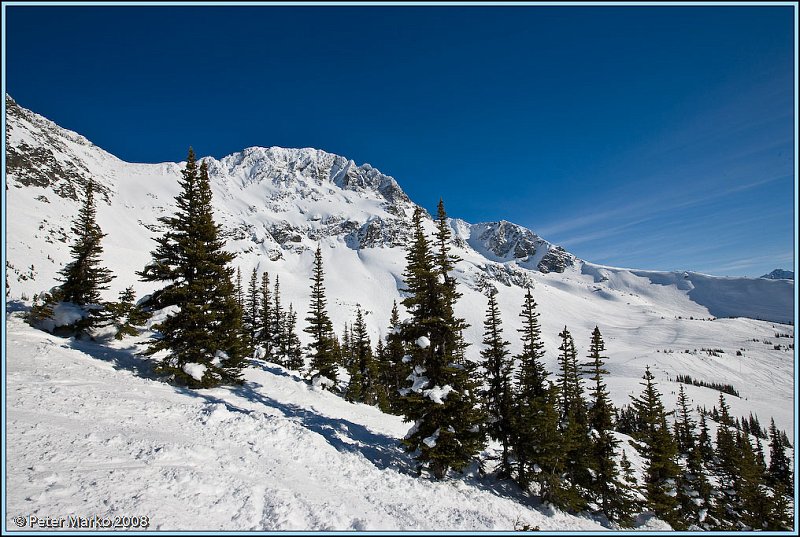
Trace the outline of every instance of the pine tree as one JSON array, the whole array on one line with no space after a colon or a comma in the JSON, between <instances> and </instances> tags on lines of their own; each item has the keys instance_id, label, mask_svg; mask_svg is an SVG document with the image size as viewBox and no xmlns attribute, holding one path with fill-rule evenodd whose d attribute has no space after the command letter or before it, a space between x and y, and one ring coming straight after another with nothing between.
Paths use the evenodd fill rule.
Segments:
<instances>
[{"instance_id":1,"label":"pine tree","mask_svg":"<svg viewBox=\"0 0 800 537\"><path fill-rule=\"evenodd\" d=\"M198 169L191 148L180 185L182 190L176 198L177 211L175 215L159 218L168 230L156 240L158 246L152 253L153 260L139 274L144 282L167 282L166 286L153 294L149 303L152 308L177 307L175 312L153 327L159 334L149 346L145 354L151 355L165 350L168 355L159 365L158 371L172 376L177 383L193 388L210 387L221 384L240 383L245 354L241 338L241 310L237 304L233 282L233 269L228 266L235 256L223 250L224 243L220 236L220 227L213 222L212 197L207 167L204 161Z\"/></svg>"},{"instance_id":2,"label":"pine tree","mask_svg":"<svg viewBox=\"0 0 800 537\"><path fill-rule=\"evenodd\" d=\"M500 476L511 476L511 469L509 461L512 429L512 389L511 382L512 366L507 348L510 343L502 339L502 325L496 300L497 292L493 287L490 292L486 318L483 325L485 329L483 343L485 347L481 352L487 374L488 386L485 391L484 398L488 418L487 431L491 438L500 442L502 446L502 452Z\"/></svg>"},{"instance_id":3,"label":"pine tree","mask_svg":"<svg viewBox=\"0 0 800 537\"><path fill-rule=\"evenodd\" d=\"M311 297L310 310L306 320L309 324L304 330L312 339L309 345L309 355L311 360L312 380L319 383L323 388L327 387L333 391L337 391L337 375L332 324L327 314L324 281L323 259L320 246L318 246L315 253L312 274Z\"/></svg>"},{"instance_id":4,"label":"pine tree","mask_svg":"<svg viewBox=\"0 0 800 537\"><path fill-rule=\"evenodd\" d=\"M26 322L33 327L52 332L54 328L53 325L54 309L58 303L63 301L63 293L59 287L53 287L50 292L45 292L34 295L32 306L30 310L25 317Z\"/></svg>"},{"instance_id":5,"label":"pine tree","mask_svg":"<svg viewBox=\"0 0 800 537\"><path fill-rule=\"evenodd\" d=\"M262 275L260 291L261 295L260 330L258 336L258 342L264 350L264 354L267 360L271 359L272 353L272 329L273 323L272 306L272 302L270 286L270 281L268 271Z\"/></svg>"},{"instance_id":6,"label":"pine tree","mask_svg":"<svg viewBox=\"0 0 800 537\"><path fill-rule=\"evenodd\" d=\"M336 361L348 370L352 368L354 360L354 356L353 347L351 343L351 334L347 323L344 323L341 346L341 358Z\"/></svg>"},{"instance_id":7,"label":"pine tree","mask_svg":"<svg viewBox=\"0 0 800 537\"><path fill-rule=\"evenodd\" d=\"M258 272L255 267L252 272L248 287L244 310L243 323L245 330L249 349L254 349L256 344L259 327L259 317L260 305L258 281Z\"/></svg>"},{"instance_id":8,"label":"pine tree","mask_svg":"<svg viewBox=\"0 0 800 537\"><path fill-rule=\"evenodd\" d=\"M714 456L714 450L712 444L706 419L704 413L700 413L700 432L697 439L697 443L700 449L701 457L704 465L710 465Z\"/></svg>"},{"instance_id":9,"label":"pine tree","mask_svg":"<svg viewBox=\"0 0 800 537\"><path fill-rule=\"evenodd\" d=\"M545 449L540 432L546 425L542 423L547 412L548 374L543 364L544 350L535 302L531 293L528 287L520 316L523 320L523 327L517 331L521 333L522 353L515 357L520 363L516 379L517 388L514 400L515 409L513 427L514 453L517 463L517 481L523 489L527 489L532 471L542 453ZM537 479L540 489L545 487L539 478Z\"/></svg>"},{"instance_id":10,"label":"pine tree","mask_svg":"<svg viewBox=\"0 0 800 537\"><path fill-rule=\"evenodd\" d=\"M768 479L770 484L774 487L777 483L781 483L785 489L791 493L793 489L793 473L791 460L786 455L786 445L776 426L773 418L770 422L769 431L770 462L768 468Z\"/></svg>"},{"instance_id":11,"label":"pine tree","mask_svg":"<svg viewBox=\"0 0 800 537\"><path fill-rule=\"evenodd\" d=\"M781 481L774 485L769 503L770 509L766 522L766 529L773 531L791 531L793 524L793 513L791 508L791 496Z\"/></svg>"},{"instance_id":12,"label":"pine tree","mask_svg":"<svg viewBox=\"0 0 800 537\"><path fill-rule=\"evenodd\" d=\"M385 413L392 413L392 408L390 401L390 392L393 388L393 384L391 376L392 367L388 361L384 344L382 338L379 337L376 346L374 355L375 359L377 374L377 378L376 387L378 399L378 407Z\"/></svg>"},{"instance_id":13,"label":"pine tree","mask_svg":"<svg viewBox=\"0 0 800 537\"><path fill-rule=\"evenodd\" d=\"M272 325L271 330L272 340L271 344L273 360L277 363L286 366L288 349L285 326L286 318L281 303L279 275L276 275L273 297L274 303L272 309Z\"/></svg>"},{"instance_id":14,"label":"pine tree","mask_svg":"<svg viewBox=\"0 0 800 537\"><path fill-rule=\"evenodd\" d=\"M296 332L296 324L297 316L291 303L284 322L285 330L285 338L287 349L287 353L285 361L285 367L292 370L300 371L304 366L301 345L299 338Z\"/></svg>"},{"instance_id":15,"label":"pine tree","mask_svg":"<svg viewBox=\"0 0 800 537\"><path fill-rule=\"evenodd\" d=\"M235 291L236 301L238 306L243 312L245 307L244 298L244 294L242 281L241 268L237 266L236 277L236 282Z\"/></svg>"},{"instance_id":16,"label":"pine tree","mask_svg":"<svg viewBox=\"0 0 800 537\"><path fill-rule=\"evenodd\" d=\"M627 457L626 453L623 449L620 464L623 487L617 491L615 499L615 517L619 525L624 528L632 527L634 522L634 517L640 510L642 505L637 491L639 487L634 474L631 463Z\"/></svg>"},{"instance_id":17,"label":"pine tree","mask_svg":"<svg viewBox=\"0 0 800 537\"><path fill-rule=\"evenodd\" d=\"M713 525L710 519L706 521L703 514L709 510L711 503L711 487L706 477L707 471L703 458L702 448L695 435L695 423L690 414L689 401L682 383L679 391L674 424L676 445L682 464L680 463L681 473L677 489L677 498L687 526L695 526L710 530Z\"/></svg>"},{"instance_id":18,"label":"pine tree","mask_svg":"<svg viewBox=\"0 0 800 537\"><path fill-rule=\"evenodd\" d=\"M108 308L111 321L116 330L115 339L121 340L126 336L135 336L139 333L137 328L143 326L150 316L150 314L146 312L135 303L135 293L132 285L120 293L118 302L109 304Z\"/></svg>"},{"instance_id":19,"label":"pine tree","mask_svg":"<svg viewBox=\"0 0 800 537\"><path fill-rule=\"evenodd\" d=\"M408 364L403 362L403 357L406 355L401 332L401 326L397 304L395 301L391 312L386 340L385 353L385 359L387 366L387 393L391 410L394 413L399 413L400 397L399 390L401 389L404 382L411 373L411 369Z\"/></svg>"},{"instance_id":20,"label":"pine tree","mask_svg":"<svg viewBox=\"0 0 800 537\"><path fill-rule=\"evenodd\" d=\"M561 407L560 411L562 418L562 422L568 416L572 408L581 403L582 393L582 388L580 383L579 372L577 361L577 355L572 337L566 326L564 330L558 334L561 339L561 344L558 349L561 352L558 357L559 369L558 377L561 396Z\"/></svg>"},{"instance_id":21,"label":"pine tree","mask_svg":"<svg viewBox=\"0 0 800 537\"><path fill-rule=\"evenodd\" d=\"M642 453L646 461L645 484L645 496L647 505L658 517L667 522L675 529L684 529L684 525L680 512L677 497L677 484L679 468L676 462L677 448L666 421L667 414L661 400L661 396L654 382L654 378L648 366L643 377L645 382L641 383L644 388L640 397L631 397L634 410L643 420L643 430L635 435L636 439L642 443Z\"/></svg>"},{"instance_id":22,"label":"pine tree","mask_svg":"<svg viewBox=\"0 0 800 537\"><path fill-rule=\"evenodd\" d=\"M567 455L564 450L563 439L560 429L558 408L560 395L558 386L548 381L546 390L536 413L532 415L534 419L532 423L534 428L531 434L535 436L535 441L527 445L525 453L530 454L525 464L528 468L525 475L527 480L529 475L536 482L543 502L548 502L558 506L570 506L575 502L574 493L566 484L564 480L564 474L566 467Z\"/></svg>"},{"instance_id":23,"label":"pine tree","mask_svg":"<svg viewBox=\"0 0 800 537\"><path fill-rule=\"evenodd\" d=\"M719 397L718 424L716 439L716 445L712 465L712 470L718 481L718 485L710 513L713 518L718 522L718 529L727 530L740 529L737 523L739 516L735 508L741 503L737 491L737 481L739 477L739 459L740 453L737 447L733 420L730 416L729 408L721 392Z\"/></svg>"},{"instance_id":24,"label":"pine tree","mask_svg":"<svg viewBox=\"0 0 800 537\"><path fill-rule=\"evenodd\" d=\"M678 450L683 455L688 455L693 450L695 441L694 434L695 425L690 415L688 398L685 392L684 385L680 384L678 399L678 410L675 421L676 433L675 438Z\"/></svg>"},{"instance_id":25,"label":"pine tree","mask_svg":"<svg viewBox=\"0 0 800 537\"><path fill-rule=\"evenodd\" d=\"M406 421L414 421L414 425L403 441L408 450L417 452L417 460L423 465L428 465L435 478L443 478L450 469L461 470L484 445L483 414L478 399L478 388L474 367L470 364L455 364L457 333L467 324L454 316L453 307L459 295L450 272L454 259L448 252L449 232L443 206L440 201L437 229L438 255L433 254L422 226L422 210L417 206L412 220L413 234L406 258L408 262L404 276L408 294L403 303L412 318L402 326L402 338L409 352L411 372L407 379L408 385L402 389L399 405Z\"/></svg>"},{"instance_id":26,"label":"pine tree","mask_svg":"<svg viewBox=\"0 0 800 537\"><path fill-rule=\"evenodd\" d=\"M352 362L351 367L351 378L346 397L351 401L362 402L369 405L374 405L378 403L378 389L377 382L378 370L372 354L371 345L360 307L357 307L356 320L352 328L351 343Z\"/></svg>"},{"instance_id":27,"label":"pine tree","mask_svg":"<svg viewBox=\"0 0 800 537\"><path fill-rule=\"evenodd\" d=\"M79 334L87 334L93 328L100 326L106 320L103 314L100 292L109 289L108 285L114 277L109 269L99 266L103 250L101 242L104 235L96 221L96 209L94 201L94 182L90 180L85 183L85 199L71 229L73 243L70 249L72 260L59 273L61 277L60 293L64 302L70 302L82 307L87 313L86 317L77 323L75 327Z\"/></svg>"},{"instance_id":28,"label":"pine tree","mask_svg":"<svg viewBox=\"0 0 800 537\"><path fill-rule=\"evenodd\" d=\"M577 354L572 336L566 328L558 335L563 339L559 349L561 353L558 358L560 366L559 383L561 394L561 405L560 426L565 454L565 469L566 491L563 497L566 502L559 506L574 513L583 510L587 504L587 490L591 483L591 456L589 447L591 443L588 421L587 406L583 396L583 389L580 381Z\"/></svg>"},{"instance_id":29,"label":"pine tree","mask_svg":"<svg viewBox=\"0 0 800 537\"><path fill-rule=\"evenodd\" d=\"M590 449L591 469L593 470L590 483L590 490L601 510L610 521L615 521L619 515L625 511L623 498L618 498L618 491L624 488L624 484L620 482L614 456L615 450L619 444L612 432L614 411L607 388L602 377L609 373L604 367L606 358L603 354L605 344L597 325L592 333L589 349L589 361L583 364L584 372L590 375L589 379L594 384L589 388L590 396L590 407L588 413L589 426L592 430Z\"/></svg>"},{"instance_id":30,"label":"pine tree","mask_svg":"<svg viewBox=\"0 0 800 537\"><path fill-rule=\"evenodd\" d=\"M739 474L735 482L736 494L740 504L735 507L737 518L745 529L761 530L766 529L771 507L763 474L759 466L748 435L741 430L737 430L736 443L739 456L738 460Z\"/></svg>"}]
</instances>

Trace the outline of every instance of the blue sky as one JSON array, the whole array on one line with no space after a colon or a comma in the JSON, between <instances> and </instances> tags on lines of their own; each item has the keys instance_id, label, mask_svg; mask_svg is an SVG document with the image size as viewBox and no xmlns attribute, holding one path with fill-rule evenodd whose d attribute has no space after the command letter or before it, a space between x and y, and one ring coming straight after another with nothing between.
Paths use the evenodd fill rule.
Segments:
<instances>
[{"instance_id":1,"label":"blue sky","mask_svg":"<svg viewBox=\"0 0 800 537\"><path fill-rule=\"evenodd\" d=\"M125 160L143 162L180 161L191 144L199 154L220 157L248 146L316 147L370 164L395 177L413 200L433 211L441 195L450 215L474 222L506 219L528 227L586 260L615 266L757 276L776 268L793 267L794 163L794 35L792 7L786 6L406 7L6 7L6 90L21 104L77 132Z\"/></svg>"}]
</instances>

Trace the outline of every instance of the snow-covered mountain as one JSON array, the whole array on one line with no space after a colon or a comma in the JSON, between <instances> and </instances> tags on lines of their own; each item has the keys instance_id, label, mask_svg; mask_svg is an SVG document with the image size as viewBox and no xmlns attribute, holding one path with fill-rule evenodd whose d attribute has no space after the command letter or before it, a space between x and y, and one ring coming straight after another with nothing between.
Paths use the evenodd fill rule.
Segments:
<instances>
[{"instance_id":1,"label":"snow-covered mountain","mask_svg":"<svg viewBox=\"0 0 800 537\"><path fill-rule=\"evenodd\" d=\"M395 179L370 166L319 150L251 147L218 160L206 156L212 181L216 219L223 224L228 243L246 279L253 268L279 275L286 299L305 312L312 252L318 243L323 245L332 316L337 330L352 318L357 304L366 310L373 339L385 330L392 301L401 297L404 249L414 205ZM560 327L569 326L578 340L596 324L620 328L619 339L629 342L628 329L640 331L666 320L698 319L740 317L783 323L793 322L794 283L785 279L716 277L692 272L655 272L599 266L578 258L523 227L506 221L473 224L452 218L454 252L463 259L455 270L465 292L460 306L471 327L468 337L472 343L479 343L487 286L498 287L511 342L524 286L531 285L540 304L544 325L552 342ZM7 96L7 277L11 299L26 300L55 284L58 271L68 259L68 231L79 204L80 182L92 177L101 190L98 220L104 232L105 262L116 275L109 298L132 283L140 296L153 290L134 276L148 260L161 228L157 217L171 213L183 163L140 164L124 162L84 138L24 108ZM641 341L642 350L659 348ZM426 226L433 233L433 221L427 218ZM720 319L714 323L748 322Z\"/></svg>"},{"instance_id":2,"label":"snow-covered mountain","mask_svg":"<svg viewBox=\"0 0 800 537\"><path fill-rule=\"evenodd\" d=\"M581 355L585 355L591 330L598 325L607 343L610 394L616 404L625 404L637 392L645 366L650 365L668 406L674 405L675 375L734 386L741 396L728 398L733 416L757 414L764 423L771 417L792 436L794 420L793 342L794 280L718 277L692 272L659 272L601 266L578 258L530 230L509 222L469 223L453 217L453 252L462 259L454 269L463 295L456 310L470 325L465 335L471 354L479 356L487 287L495 287L511 352L518 352L519 314L525 287L530 285L539 307L549 370L556 370L557 334L567 325ZM406 240L414 205L395 180L370 166L319 150L252 147L217 160L206 156L211 178L216 220L220 222L246 282L253 268L279 277L284 304L293 303L301 323L307 310L313 249L322 244L330 315L338 333L361 306L373 341L386 333L392 302L401 298ZM57 284L57 273L69 259L69 228L80 204L81 182L91 177L99 187L98 222L105 233L103 262L116 276L107 299L132 284L140 297L155 288L138 280L134 273L146 264L161 228L157 217L171 213L183 163L140 164L124 162L85 139L20 106L6 96L7 279L10 301L30 302L33 295ZM402 437L403 424L383 421L376 410L333 400L329 394L297 395L298 386L266 368L245 373L248 380L263 387L282 414L308 412L344 416L345 408L358 410L350 429L330 432L344 445L357 444L369 435L384 435L383 440ZM150 410L160 416L205 403L209 421L229 420L237 423L222 435L267 434L287 450L307 440L300 429L287 429L267 415L253 418L223 415L223 408L254 402L218 389L205 401L166 396ZM78 377L80 367L95 367L73 352L103 355L99 349L60 349L51 336L36 333L13 319L6 327L15 342L7 351L22 384L33 385L37 374L56 374L33 361L40 352L68 362L69 373ZM11 433L22 442L25 427L35 421L28 406L48 395L34 387L18 392L10 414L21 424ZM292 520L282 528L358 529L360 522L335 519L329 525ZM712 407L719 393L703 386L686 386L693 405ZM207 452L194 452L188 442L175 448L201 466L211 458ZM159 460L159 438L143 446L147 460ZM420 518L396 516L390 520L410 520L408 528L432 529ZM510 511L499 507L503 514L486 521L485 529L496 528ZM448 513L452 528L468 528L479 516L462 525L457 514ZM551 528L595 527L568 520L552 524ZM321 419L310 425L304 421L298 425L319 433L328 423ZM396 529L367 518L364 527ZM349 458L369 450L345 448ZM39 477L29 476L16 475L14 483ZM353 465L343 465L343 471L362 472ZM383 443L373 450L376 457L389 444ZM164 390L137 384L135 390ZM487 501L476 492L474 506ZM237 528L266 527L242 522ZM433 234L433 220L426 219L425 226ZM162 457L177 456L167 448ZM286 486L295 479L286 472ZM453 495L453 505L465 500ZM199 433L186 429L186 438Z\"/></svg>"},{"instance_id":3,"label":"snow-covered mountain","mask_svg":"<svg viewBox=\"0 0 800 537\"><path fill-rule=\"evenodd\" d=\"M761 278L768 279L781 279L794 280L794 272L782 269L775 269L769 273L762 275Z\"/></svg>"}]
</instances>

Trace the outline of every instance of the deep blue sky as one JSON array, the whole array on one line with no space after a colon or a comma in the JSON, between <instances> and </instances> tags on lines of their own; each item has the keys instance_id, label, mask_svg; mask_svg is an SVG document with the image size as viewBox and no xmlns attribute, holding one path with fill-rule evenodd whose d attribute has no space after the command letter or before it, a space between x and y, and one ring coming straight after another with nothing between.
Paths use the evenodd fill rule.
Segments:
<instances>
[{"instance_id":1,"label":"deep blue sky","mask_svg":"<svg viewBox=\"0 0 800 537\"><path fill-rule=\"evenodd\" d=\"M587 260L616 266L757 276L777 267L793 267L794 161L794 36L792 7L400 7L6 7L6 89L20 104L78 132L124 160L143 162L182 161L190 144L199 154L220 157L248 146L316 147L371 164L396 178L412 199L433 211L441 195L450 215L474 222L504 219L520 223Z\"/></svg>"}]
</instances>

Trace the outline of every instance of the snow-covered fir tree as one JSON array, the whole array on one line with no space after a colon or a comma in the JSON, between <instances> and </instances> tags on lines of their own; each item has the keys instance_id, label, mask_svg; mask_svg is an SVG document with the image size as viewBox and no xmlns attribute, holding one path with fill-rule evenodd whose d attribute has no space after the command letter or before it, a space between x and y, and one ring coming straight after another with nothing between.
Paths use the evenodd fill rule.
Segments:
<instances>
[{"instance_id":1,"label":"snow-covered fir tree","mask_svg":"<svg viewBox=\"0 0 800 537\"><path fill-rule=\"evenodd\" d=\"M109 288L108 284L115 278L109 269L101 266L102 246L103 233L96 221L96 208L94 200L94 183L91 179L85 182L84 201L71 227L73 242L70 248L72 260L59 272L61 284L58 294L59 300L77 305L84 311L83 318L73 326L78 335L90 335L91 330L106 322L105 307L101 300L100 292Z\"/></svg>"},{"instance_id":2,"label":"snow-covered fir tree","mask_svg":"<svg viewBox=\"0 0 800 537\"><path fill-rule=\"evenodd\" d=\"M323 388L336 391L338 378L334 344L333 327L327 312L327 301L325 295L323 262L321 248L319 244L315 252L312 273L311 296L310 309L306 319L308 326L303 330L312 337L308 349L312 377L312 381Z\"/></svg>"},{"instance_id":3,"label":"snow-covered fir tree","mask_svg":"<svg viewBox=\"0 0 800 537\"><path fill-rule=\"evenodd\" d=\"M273 324L272 303L269 273L265 271L262 275L260 289L260 301L261 307L260 316L260 328L257 338L258 343L264 351L264 356L271 360L272 352L272 334Z\"/></svg>"},{"instance_id":4,"label":"snow-covered fir tree","mask_svg":"<svg viewBox=\"0 0 800 537\"><path fill-rule=\"evenodd\" d=\"M588 421L587 404L584 397L574 341L566 326L559 334L561 341L558 360L560 367L558 376L561 400L560 405L560 426L565 460L564 465L565 490L561 498L560 506L572 512L577 512L586 508L589 497L588 489L591 483L591 456L590 449L591 441Z\"/></svg>"},{"instance_id":5,"label":"snow-covered fir tree","mask_svg":"<svg viewBox=\"0 0 800 537\"><path fill-rule=\"evenodd\" d=\"M552 458L544 452L557 446L560 451L560 442L547 445L546 441L557 434L558 417L554 407L550 413L547 407L549 388L548 373L544 365L544 344L541 338L541 330L538 319L537 305L528 286L520 316L522 320L522 328L518 330L521 336L522 352L515 357L519 362L516 379L516 387L514 396L513 451L516 460L517 482L526 490L532 479L536 480L541 492L545 487L546 471L534 472L535 467L542 468L540 458ZM548 415L554 418L551 423L543 422ZM553 431L550 435L543 432L552 427Z\"/></svg>"},{"instance_id":6,"label":"snow-covered fir tree","mask_svg":"<svg viewBox=\"0 0 800 537\"><path fill-rule=\"evenodd\" d=\"M681 514L677 496L679 469L676 461L677 448L667 423L667 415L661 397L648 366L643 377L644 382L640 383L643 387L641 395L637 397L631 396L633 408L642 421L644 428L633 435L640 444L642 454L646 461L644 492L647 507L653 511L659 518L666 521L676 529L686 529L685 520Z\"/></svg>"},{"instance_id":7,"label":"snow-covered fir tree","mask_svg":"<svg viewBox=\"0 0 800 537\"><path fill-rule=\"evenodd\" d=\"M248 349L254 349L256 345L256 340L259 329L259 319L260 301L258 281L258 270L253 268L247 289L243 313L243 326L245 333Z\"/></svg>"},{"instance_id":8,"label":"snow-covered fir tree","mask_svg":"<svg viewBox=\"0 0 800 537\"><path fill-rule=\"evenodd\" d=\"M427 466L435 478L443 478L450 469L461 470L468 464L484 445L484 416L478 400L478 387L473 368L455 363L457 333L465 323L454 316L453 306L459 295L451 274L453 259L449 254L449 232L443 206L440 201L437 240L439 251L434 255L423 229L421 208L417 207L412 218L413 236L406 257L408 263L403 277L408 295L402 302L412 317L402 326L402 337L409 352L408 359L412 370L401 393L400 407L406 420L415 422L403 442L423 466Z\"/></svg>"},{"instance_id":9,"label":"snow-covered fir tree","mask_svg":"<svg viewBox=\"0 0 800 537\"><path fill-rule=\"evenodd\" d=\"M107 306L109 318L116 331L114 338L120 340L127 336L135 336L139 334L139 328L143 326L150 316L150 314L144 311L135 301L135 292L133 286L129 286L119 294L119 298L117 302L109 303Z\"/></svg>"},{"instance_id":10,"label":"snow-covered fir tree","mask_svg":"<svg viewBox=\"0 0 800 537\"><path fill-rule=\"evenodd\" d=\"M500 442L502 448L500 476L511 476L510 449L512 442L512 387L511 383L512 365L507 347L511 344L503 339L502 323L496 299L497 290L492 287L488 292L489 298L484 326L483 348L481 351L487 376L486 382L487 386L483 394L487 417L487 433L493 439Z\"/></svg>"},{"instance_id":11,"label":"snow-covered fir tree","mask_svg":"<svg viewBox=\"0 0 800 537\"><path fill-rule=\"evenodd\" d=\"M583 364L583 372L590 376L588 421L591 432L590 453L590 467L592 471L589 484L589 490L600 511L612 522L626 519L626 510L625 499L619 496L626 485L620 481L615 459L615 451L619 444L612 431L614 410L604 378L609 372L604 368L607 357L603 355L605 344L600 331L596 325L592 333L589 348L588 361Z\"/></svg>"},{"instance_id":12,"label":"snow-covered fir tree","mask_svg":"<svg viewBox=\"0 0 800 537\"><path fill-rule=\"evenodd\" d=\"M148 304L152 309L174 307L173 313L152 327L158 332L145 352L150 355L163 352L167 355L160 362L158 370L174 379L176 383L195 388L240 383L245 354L245 349L241 337L241 313L232 279L234 272L230 265L235 255L224 251L219 226L213 221L212 198L207 166L204 161L198 168L194 153L190 148L180 185L182 190L175 199L177 209L174 215L159 218L167 231L156 239L157 247L152 253L152 259L139 274L143 281L167 283L165 287L153 293Z\"/></svg>"}]
</instances>

